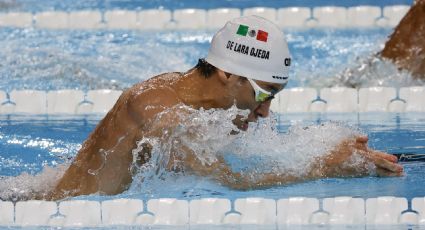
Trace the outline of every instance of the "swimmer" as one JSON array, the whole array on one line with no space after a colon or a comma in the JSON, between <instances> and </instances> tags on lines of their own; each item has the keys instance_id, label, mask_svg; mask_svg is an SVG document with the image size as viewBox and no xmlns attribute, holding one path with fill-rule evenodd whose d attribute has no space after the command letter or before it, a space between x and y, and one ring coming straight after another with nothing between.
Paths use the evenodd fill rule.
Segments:
<instances>
[{"instance_id":1,"label":"swimmer","mask_svg":"<svg viewBox=\"0 0 425 230\"><path fill-rule=\"evenodd\" d=\"M235 132L241 132L248 129L248 123L268 116L271 102L274 96L284 88L288 80L288 72L291 61L287 44L281 29L266 19L254 16L247 16L232 20L214 35L208 55L205 59L200 59L196 66L184 73L166 73L137 84L123 93L114 106L100 122L84 143L70 166L53 190L41 199L57 200L68 197L95 193L110 195L121 193L130 187L132 180L131 166L134 161L132 152L137 146L136 141L150 137L161 138L165 133L170 132L180 123L178 114L183 113L177 105L185 105L197 109L228 109L235 105L240 109L251 111L247 117L238 116L233 122L235 126ZM185 153L184 158L176 154L170 157L168 170L174 170L172 161L181 161L185 171L198 175L207 176L230 188L245 190L329 177L349 177L370 175L366 165L375 164L377 176L400 176L404 168L397 163L397 157L367 148L367 137L360 136L356 138L344 140L311 168L306 176L302 178L291 175L267 173L261 174L254 180L232 170L222 158L210 164L203 164L189 148L179 147L176 151ZM346 163L354 153L362 155L365 160L364 165L353 167ZM150 158L150 146L146 145L135 161L139 164L145 164Z\"/></svg>"},{"instance_id":2,"label":"swimmer","mask_svg":"<svg viewBox=\"0 0 425 230\"><path fill-rule=\"evenodd\" d=\"M382 57L392 60L399 68L407 70L413 74L413 78L425 80L425 4L425 0L416 0L413 5L395 29L389 40L386 43L384 48L381 52Z\"/></svg>"}]
</instances>

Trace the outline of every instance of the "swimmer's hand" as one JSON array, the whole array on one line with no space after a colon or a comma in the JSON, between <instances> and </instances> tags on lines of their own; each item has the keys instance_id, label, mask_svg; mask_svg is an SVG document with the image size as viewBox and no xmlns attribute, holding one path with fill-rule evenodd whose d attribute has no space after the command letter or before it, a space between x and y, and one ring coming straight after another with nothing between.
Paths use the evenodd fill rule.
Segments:
<instances>
[{"instance_id":1,"label":"swimmer's hand","mask_svg":"<svg viewBox=\"0 0 425 230\"><path fill-rule=\"evenodd\" d=\"M397 163L397 157L389 154L371 149L367 147L368 137L364 136L360 136L353 139L344 140L328 155L323 159L320 162L313 170L313 174L319 177L352 177L372 175L385 176L399 176L403 175L403 167Z\"/></svg>"}]
</instances>

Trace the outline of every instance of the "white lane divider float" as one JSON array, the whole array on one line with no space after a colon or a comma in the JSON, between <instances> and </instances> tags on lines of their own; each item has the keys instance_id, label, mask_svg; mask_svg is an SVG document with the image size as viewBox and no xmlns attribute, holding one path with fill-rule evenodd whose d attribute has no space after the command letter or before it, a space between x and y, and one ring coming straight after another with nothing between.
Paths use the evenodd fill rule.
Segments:
<instances>
[{"instance_id":1,"label":"white lane divider float","mask_svg":"<svg viewBox=\"0 0 425 230\"><path fill-rule=\"evenodd\" d=\"M202 9L178 9L173 11L164 9L123 10L119 9L103 11L91 10L84 10L67 12L57 11L49 11L32 13L30 12L6 12L0 13L0 27L32 27L48 29L128 29L154 30L175 29L198 29L219 28L223 25L223 21L242 15L250 15L255 14L266 18L285 28L290 27L300 28L311 27L331 27L335 28L356 27L395 27L401 19L407 12L410 6L406 5L397 5L395 6L387 6L382 8L374 6L362 6L346 7L324 6L310 8L306 7L290 7L280 8L258 7L241 9L229 8L223 8L206 10Z\"/></svg>"},{"instance_id":2,"label":"white lane divider float","mask_svg":"<svg viewBox=\"0 0 425 230\"><path fill-rule=\"evenodd\" d=\"M425 87L406 87L398 89L387 87L376 87L355 89L349 88L336 87L334 88L324 88L319 90L312 88L292 88L286 89L276 95L271 105L271 110L278 113L336 113L395 112L399 113L406 112L425 112ZM66 114L70 115L83 114L105 114L111 109L122 93L123 92L118 90L101 89L99 90L91 90L85 93L83 91L75 90L42 91L32 90L15 90L9 93L0 91L0 114L48 114L55 115Z\"/></svg>"},{"instance_id":3,"label":"white lane divider float","mask_svg":"<svg viewBox=\"0 0 425 230\"><path fill-rule=\"evenodd\" d=\"M15 226L19 227L38 226L73 227L120 226L146 226L161 225L174 226L219 225L253 225L289 227L293 226L308 225L362 226L400 225L425 225L425 198L421 197L412 199L409 210L407 198L390 196L365 199L348 197L325 198L321 201L315 198L299 197L286 198L277 200L257 197L236 199L233 203L234 211L230 200L221 198L206 198L188 201L171 198L152 199L147 201L146 210L144 210L144 201L137 199L120 199L101 201L75 200L63 201L58 203L49 201L23 201L14 203L10 202L0 201L0 226Z\"/></svg>"}]
</instances>

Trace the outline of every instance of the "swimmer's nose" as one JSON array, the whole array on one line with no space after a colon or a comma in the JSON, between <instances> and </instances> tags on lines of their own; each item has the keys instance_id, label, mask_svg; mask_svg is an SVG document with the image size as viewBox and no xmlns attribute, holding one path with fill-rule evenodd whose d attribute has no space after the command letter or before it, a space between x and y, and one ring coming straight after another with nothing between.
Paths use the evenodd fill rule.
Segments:
<instances>
[{"instance_id":1,"label":"swimmer's nose","mask_svg":"<svg viewBox=\"0 0 425 230\"><path fill-rule=\"evenodd\" d=\"M260 117L264 118L268 116L269 116L269 112L271 103L271 100L268 100L262 103L255 109L254 114L255 112L256 117Z\"/></svg>"}]
</instances>

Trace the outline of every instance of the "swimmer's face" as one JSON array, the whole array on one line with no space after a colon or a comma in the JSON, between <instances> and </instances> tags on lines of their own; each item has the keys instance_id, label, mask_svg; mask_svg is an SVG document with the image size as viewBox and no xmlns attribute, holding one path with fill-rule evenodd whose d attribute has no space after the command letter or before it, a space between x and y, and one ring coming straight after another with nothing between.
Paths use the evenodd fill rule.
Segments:
<instances>
[{"instance_id":1,"label":"swimmer's face","mask_svg":"<svg viewBox=\"0 0 425 230\"><path fill-rule=\"evenodd\" d=\"M236 102L238 108L243 109L248 109L251 111L247 118L243 118L242 116L239 116L233 121L238 128L242 130L247 130L249 122L256 122L259 117L267 117L269 114L270 104L273 97L269 97L265 100L261 101L258 100L258 95L252 85L247 78L241 77L241 86L238 92ZM274 96L283 89L285 85L275 83L271 83L258 80L253 80L263 91L272 92Z\"/></svg>"}]
</instances>

